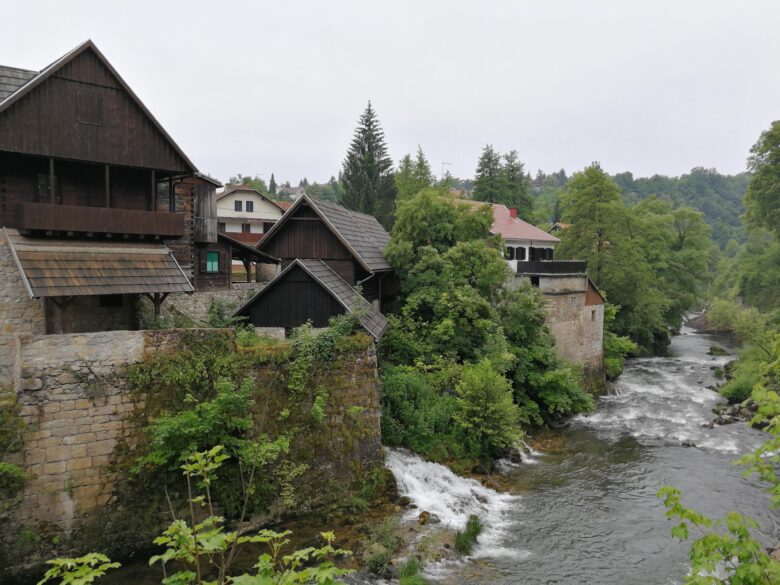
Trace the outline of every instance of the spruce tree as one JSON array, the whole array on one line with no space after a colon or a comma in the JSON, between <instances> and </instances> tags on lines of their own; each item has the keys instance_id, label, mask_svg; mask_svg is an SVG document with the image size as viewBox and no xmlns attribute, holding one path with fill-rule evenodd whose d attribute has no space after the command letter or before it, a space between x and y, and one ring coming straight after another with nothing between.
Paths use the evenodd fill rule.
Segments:
<instances>
[{"instance_id":1,"label":"spruce tree","mask_svg":"<svg viewBox=\"0 0 780 585\"><path fill-rule=\"evenodd\" d=\"M520 161L516 149L503 156L504 162L501 171L502 176L501 193L496 201L511 207L517 208L519 216L524 219L530 219L533 209L533 201L531 193L531 180L524 170L524 164Z\"/></svg>"},{"instance_id":2,"label":"spruce tree","mask_svg":"<svg viewBox=\"0 0 780 585\"><path fill-rule=\"evenodd\" d=\"M277 186L274 175L272 172L269 184L269 194L274 195L276 194L277 190Z\"/></svg>"},{"instance_id":3,"label":"spruce tree","mask_svg":"<svg viewBox=\"0 0 780 585\"><path fill-rule=\"evenodd\" d=\"M412 159L410 154L405 155L399 163L398 170L395 175L395 181L397 189L397 198L399 202L405 200L409 199L422 190L433 186L435 182L430 166L421 148L418 146L416 159Z\"/></svg>"},{"instance_id":4,"label":"spruce tree","mask_svg":"<svg viewBox=\"0 0 780 585\"><path fill-rule=\"evenodd\" d=\"M474 198L478 200L491 203L499 201L502 194L502 171L501 158L500 154L493 149L492 145L486 145L483 150L478 162L475 179L474 188Z\"/></svg>"},{"instance_id":5,"label":"spruce tree","mask_svg":"<svg viewBox=\"0 0 780 585\"><path fill-rule=\"evenodd\" d=\"M375 216L388 230L392 226L397 192L394 177L392 161L388 155L384 134L370 101L360 119L343 164L343 180L344 190L341 202L345 207Z\"/></svg>"}]
</instances>

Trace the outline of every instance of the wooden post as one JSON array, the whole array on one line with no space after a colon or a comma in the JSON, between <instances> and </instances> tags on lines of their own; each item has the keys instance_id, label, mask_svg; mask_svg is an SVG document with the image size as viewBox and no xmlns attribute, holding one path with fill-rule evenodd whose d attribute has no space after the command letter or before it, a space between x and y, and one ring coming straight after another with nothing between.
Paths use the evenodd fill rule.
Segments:
<instances>
[{"instance_id":1,"label":"wooden post","mask_svg":"<svg viewBox=\"0 0 780 585\"><path fill-rule=\"evenodd\" d=\"M173 213L176 211L175 193L175 189L173 177L169 178L169 211Z\"/></svg>"},{"instance_id":2,"label":"wooden post","mask_svg":"<svg viewBox=\"0 0 780 585\"><path fill-rule=\"evenodd\" d=\"M160 318L161 311L161 307L162 303L166 300L169 293L160 293L156 292L152 294L146 293L145 294L150 300L153 304L153 313L155 321Z\"/></svg>"},{"instance_id":3,"label":"wooden post","mask_svg":"<svg viewBox=\"0 0 780 585\"><path fill-rule=\"evenodd\" d=\"M56 202L54 180L55 182L54 165L54 160L52 156L49 160L49 182L50 200L52 204Z\"/></svg>"},{"instance_id":4,"label":"wooden post","mask_svg":"<svg viewBox=\"0 0 780 585\"><path fill-rule=\"evenodd\" d=\"M60 333L64 334L68 332L67 318L68 310L69 305L74 298L70 296L68 297L63 297L59 298L55 297L52 297L52 300L59 309L60 317L60 326L61 330Z\"/></svg>"},{"instance_id":5,"label":"wooden post","mask_svg":"<svg viewBox=\"0 0 780 585\"><path fill-rule=\"evenodd\" d=\"M246 280L247 282L251 282L250 278L251 266L251 261L246 259L242 261L244 265L246 272Z\"/></svg>"},{"instance_id":6,"label":"wooden post","mask_svg":"<svg viewBox=\"0 0 780 585\"><path fill-rule=\"evenodd\" d=\"M109 208L111 207L110 186L110 170L109 165L105 165L105 189L106 207Z\"/></svg>"},{"instance_id":7,"label":"wooden post","mask_svg":"<svg viewBox=\"0 0 780 585\"><path fill-rule=\"evenodd\" d=\"M153 168L151 171L151 188L150 199L151 211L156 211L157 206L156 193L156 172Z\"/></svg>"}]
</instances>

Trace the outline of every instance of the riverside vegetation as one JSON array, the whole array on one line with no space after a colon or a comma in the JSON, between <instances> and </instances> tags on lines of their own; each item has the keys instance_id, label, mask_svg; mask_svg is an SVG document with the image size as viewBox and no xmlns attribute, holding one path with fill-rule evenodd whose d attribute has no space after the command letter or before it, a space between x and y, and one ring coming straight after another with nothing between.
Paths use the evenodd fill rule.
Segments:
<instances>
[{"instance_id":1,"label":"riverside vegetation","mask_svg":"<svg viewBox=\"0 0 780 585\"><path fill-rule=\"evenodd\" d=\"M379 350L383 443L403 447L462 471L487 471L521 439L523 430L594 408L594 396L583 387L579 368L556 357L553 339L544 324L544 306L539 291L529 286L507 287L508 268L501 255L502 242L488 233L493 218L489 207L477 208L453 195L450 188L459 182L449 176L436 181L421 149L403 159L395 175L374 110L369 106L361 119L334 195L348 207L377 215L392 231L386 255L401 280L401 292ZM605 368L610 379L620 374L625 356L662 354L687 312L709 293L711 323L741 335L746 346L722 391L731 402L752 398L758 406L755 421L769 431L769 442L742 461L769 484L774 505L780 502L777 468L780 445L780 347L777 288L780 283L780 219L774 186L780 177L780 125L776 122L753 149L752 177L745 200L749 227L747 234L727 216L727 204L696 211L683 203L701 204L694 185L705 184L729 202L745 187L747 175L721 180L701 169L675 181L633 179L625 174L610 178L596 163L568 178L564 172L531 180L515 152L502 156L486 147L473 182L475 197L519 206L519 216L564 222L558 256L585 259L590 273L609 301L605 313ZM294 431L276 436L247 436L246 410L256 397L233 358L204 358L148 364L134 375L141 386L158 379L186 405L182 411L161 417L150 428L148 451L135 463L139 474L164 474L166 490L172 473L184 469L187 480L210 490L202 499L188 492L189 505L208 507L207 521L192 513L157 542L170 548L157 561L181 558L191 567L169 583L200 583L196 561L202 553L220 567L226 552L239 543L244 515L260 508L272 492L292 497L292 487L302 470L284 457L301 423L316 424L328 399L327 388L309 387L312 365L328 360L342 343L355 343L354 316L336 320L327 334L314 337L305 326L281 349L240 328L239 337L252 359L284 362L289 369L290 404L278 412ZM685 540L695 528L704 531L692 546L690 583L772 584L779 581L778 562L760 547L753 521L733 512L716 521L683 506L680 492L670 486L660 492L670 517L680 520L672 534ZM320 549L308 553L315 571L301 580L280 581L286 557L272 556L256 573L236 576L217 569L217 583L335 582L339 575L324 557L344 553L333 548L327 532ZM365 563L382 575L399 545L392 526L378 529L369 540ZM111 569L107 557L91 556L53 563L51 579L79 578ZM480 519L474 517L456 539L460 553L468 554L480 531ZM421 583L419 560L412 559L400 571L401 583ZM273 548L287 536L265 534ZM211 513L211 500L224 512L224 519ZM710 225L730 227L717 233L714 242ZM713 576L716 568L726 570L726 578ZM543 187L556 182L554 197ZM211 492L212 481L224 488Z\"/></svg>"}]
</instances>

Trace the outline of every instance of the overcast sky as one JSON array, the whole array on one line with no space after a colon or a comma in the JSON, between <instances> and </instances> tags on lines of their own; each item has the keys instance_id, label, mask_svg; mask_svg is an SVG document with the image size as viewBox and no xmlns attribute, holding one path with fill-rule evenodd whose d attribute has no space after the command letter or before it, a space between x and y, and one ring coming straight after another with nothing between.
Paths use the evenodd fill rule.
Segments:
<instances>
[{"instance_id":1,"label":"overcast sky","mask_svg":"<svg viewBox=\"0 0 780 585\"><path fill-rule=\"evenodd\" d=\"M370 98L378 112L394 161L421 145L438 175L444 162L455 177L472 177L481 148L488 142L501 152L516 148L528 169L577 171L596 159L611 173L630 170L637 176L683 173L698 165L730 173L743 171L750 146L780 113L780 2L745 0L541 0L487 1L434 0L270 2L130 1L7 1L3 7L0 64L39 69L90 37L198 167L224 181L238 172L297 182L302 176L321 181L338 172L358 117Z\"/></svg>"}]
</instances>

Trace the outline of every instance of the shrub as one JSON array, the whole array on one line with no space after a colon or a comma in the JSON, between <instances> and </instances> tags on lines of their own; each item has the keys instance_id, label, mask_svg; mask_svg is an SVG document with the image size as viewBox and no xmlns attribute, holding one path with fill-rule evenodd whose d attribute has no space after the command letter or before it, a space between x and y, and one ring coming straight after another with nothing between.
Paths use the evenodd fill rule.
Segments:
<instances>
[{"instance_id":1,"label":"shrub","mask_svg":"<svg viewBox=\"0 0 780 585\"><path fill-rule=\"evenodd\" d=\"M417 559L412 558L403 565L399 573L399 585L427 585L428 582L421 576L422 564Z\"/></svg>"},{"instance_id":2,"label":"shrub","mask_svg":"<svg viewBox=\"0 0 780 585\"><path fill-rule=\"evenodd\" d=\"M474 515L469 515L465 529L456 533L455 540L455 548L458 554L465 556L471 554L483 529L483 525L478 516Z\"/></svg>"},{"instance_id":3,"label":"shrub","mask_svg":"<svg viewBox=\"0 0 780 585\"><path fill-rule=\"evenodd\" d=\"M484 360L478 364L464 367L462 379L456 387L457 400L454 418L460 429L466 447L473 456L488 460L498 455L521 437L519 408L513 401L511 385L506 378L494 370L490 362Z\"/></svg>"},{"instance_id":4,"label":"shrub","mask_svg":"<svg viewBox=\"0 0 780 585\"><path fill-rule=\"evenodd\" d=\"M372 532L367 540L363 559L370 572L379 576L387 576L389 572L389 565L393 556L402 544L402 540L398 535L398 520L393 517L379 524Z\"/></svg>"}]
</instances>

